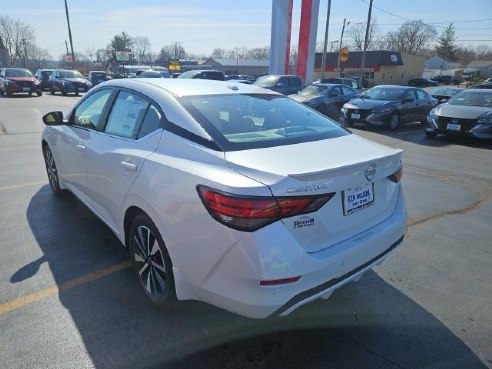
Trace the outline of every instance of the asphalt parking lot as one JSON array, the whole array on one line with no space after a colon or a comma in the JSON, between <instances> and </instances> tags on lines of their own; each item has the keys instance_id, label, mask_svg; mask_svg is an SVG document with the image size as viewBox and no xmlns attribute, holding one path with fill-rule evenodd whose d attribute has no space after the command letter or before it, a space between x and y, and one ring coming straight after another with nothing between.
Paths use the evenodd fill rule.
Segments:
<instances>
[{"instance_id":1,"label":"asphalt parking lot","mask_svg":"<svg viewBox=\"0 0 492 369\"><path fill-rule=\"evenodd\" d=\"M373 271L366 274L359 283L348 285L335 292L329 300L321 300L303 307L287 317L262 320L246 319L199 302L182 302L164 309L155 307L146 300L128 263L125 250L108 228L72 196L54 197L48 184L40 147L43 114L55 110L68 111L78 97L45 95L41 97L0 98L0 368L369 368L492 368L492 144L463 139L427 139L419 125L405 125L395 132L354 127L354 132L375 141L405 150L403 182L410 218L405 245Z\"/></svg>"}]
</instances>

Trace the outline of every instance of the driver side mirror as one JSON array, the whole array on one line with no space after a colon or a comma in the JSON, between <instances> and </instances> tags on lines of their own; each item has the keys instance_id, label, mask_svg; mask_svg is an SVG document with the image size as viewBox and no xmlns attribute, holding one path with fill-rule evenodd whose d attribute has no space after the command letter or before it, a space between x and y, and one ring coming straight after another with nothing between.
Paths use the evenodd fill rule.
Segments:
<instances>
[{"instance_id":1,"label":"driver side mirror","mask_svg":"<svg viewBox=\"0 0 492 369\"><path fill-rule=\"evenodd\" d=\"M62 125L64 124L63 117L63 113L60 111L55 111L45 114L42 119L45 125L51 126Z\"/></svg>"}]
</instances>

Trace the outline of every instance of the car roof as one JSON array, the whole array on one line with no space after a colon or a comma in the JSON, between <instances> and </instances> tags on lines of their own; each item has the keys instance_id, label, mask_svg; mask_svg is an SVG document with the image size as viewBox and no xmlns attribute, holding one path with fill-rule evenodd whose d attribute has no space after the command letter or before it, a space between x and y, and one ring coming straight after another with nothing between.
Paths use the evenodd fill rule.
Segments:
<instances>
[{"instance_id":1,"label":"car roof","mask_svg":"<svg viewBox=\"0 0 492 369\"><path fill-rule=\"evenodd\" d=\"M248 94L262 94L283 95L267 89L264 89L255 85L250 85L226 81L187 79L179 79L166 78L164 79L142 78L137 79L112 80L104 83L105 87L109 85L129 88L142 89L149 85L157 87L177 97L204 95L219 95L235 93Z\"/></svg>"},{"instance_id":2,"label":"car roof","mask_svg":"<svg viewBox=\"0 0 492 369\"><path fill-rule=\"evenodd\" d=\"M327 87L339 86L342 87L349 87L349 88L351 87L343 84L334 83L330 83L314 82L310 84L311 85L319 85ZM310 85L307 86L305 87L308 87Z\"/></svg>"},{"instance_id":3,"label":"car roof","mask_svg":"<svg viewBox=\"0 0 492 369\"><path fill-rule=\"evenodd\" d=\"M414 89L416 88L411 86L397 85L379 85L372 88L381 88L381 87L393 89L404 89L411 90L409 89Z\"/></svg>"}]
</instances>

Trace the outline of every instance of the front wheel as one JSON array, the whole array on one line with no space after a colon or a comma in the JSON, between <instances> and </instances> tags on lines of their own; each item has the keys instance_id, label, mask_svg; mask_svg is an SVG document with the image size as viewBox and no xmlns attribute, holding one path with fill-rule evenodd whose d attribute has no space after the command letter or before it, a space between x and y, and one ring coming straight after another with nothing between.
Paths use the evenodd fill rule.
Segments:
<instances>
[{"instance_id":1,"label":"front wheel","mask_svg":"<svg viewBox=\"0 0 492 369\"><path fill-rule=\"evenodd\" d=\"M400 117L399 117L398 113L393 113L390 118L386 125L390 130L396 130L399 125L400 121Z\"/></svg>"},{"instance_id":2,"label":"front wheel","mask_svg":"<svg viewBox=\"0 0 492 369\"><path fill-rule=\"evenodd\" d=\"M154 303L158 305L168 305L176 300L176 296L172 268L172 264L163 240L158 230L150 218L144 214L140 214L135 217L132 223L129 236L129 245L132 263L136 272L141 285L148 298Z\"/></svg>"},{"instance_id":3,"label":"front wheel","mask_svg":"<svg viewBox=\"0 0 492 369\"><path fill-rule=\"evenodd\" d=\"M437 136L437 132L433 131L427 131L426 129L425 134L428 138L435 138Z\"/></svg>"},{"instance_id":4,"label":"front wheel","mask_svg":"<svg viewBox=\"0 0 492 369\"><path fill-rule=\"evenodd\" d=\"M54 194L59 195L66 191L62 190L59 184L59 179L57 169L53 155L48 145L46 145L43 151L46 169L50 185Z\"/></svg>"},{"instance_id":5,"label":"front wheel","mask_svg":"<svg viewBox=\"0 0 492 369\"><path fill-rule=\"evenodd\" d=\"M38 97L42 96L42 90L38 90L37 92L36 90L36 94Z\"/></svg>"}]
</instances>

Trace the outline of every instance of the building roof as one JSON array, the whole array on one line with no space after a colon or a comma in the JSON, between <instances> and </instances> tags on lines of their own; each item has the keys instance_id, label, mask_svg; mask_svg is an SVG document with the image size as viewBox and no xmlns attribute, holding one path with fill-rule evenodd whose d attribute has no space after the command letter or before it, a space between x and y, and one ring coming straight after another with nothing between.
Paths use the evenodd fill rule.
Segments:
<instances>
[{"instance_id":1,"label":"building roof","mask_svg":"<svg viewBox=\"0 0 492 369\"><path fill-rule=\"evenodd\" d=\"M228 58L220 58L214 59L215 58L210 58L203 63L206 64L214 62L223 66L229 66L234 67L238 66L259 67L269 67L269 60L246 59Z\"/></svg>"},{"instance_id":2,"label":"building roof","mask_svg":"<svg viewBox=\"0 0 492 369\"><path fill-rule=\"evenodd\" d=\"M473 61L467 65L467 68L480 68L487 67L492 65L492 60L475 60Z\"/></svg>"},{"instance_id":3,"label":"building roof","mask_svg":"<svg viewBox=\"0 0 492 369\"><path fill-rule=\"evenodd\" d=\"M380 50L371 50L366 52L365 66L368 68L382 66L399 66L404 65L400 51ZM348 61L344 63L339 64L345 68L360 67L362 58L362 51L349 51ZM337 65L338 51L336 52L326 52L326 65L332 67ZM315 67L317 68L321 67L322 53L315 53Z\"/></svg>"},{"instance_id":4,"label":"building roof","mask_svg":"<svg viewBox=\"0 0 492 369\"><path fill-rule=\"evenodd\" d=\"M433 56L433 57L426 59L426 62L431 60L434 59L438 59L444 61L448 63L459 63L454 61L453 61L445 57L437 56Z\"/></svg>"}]
</instances>

